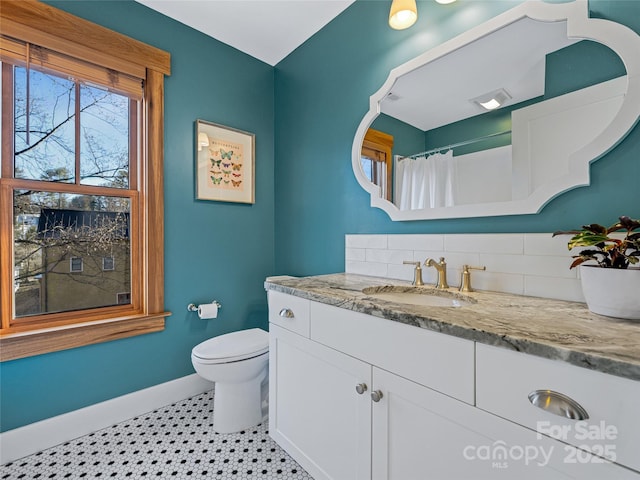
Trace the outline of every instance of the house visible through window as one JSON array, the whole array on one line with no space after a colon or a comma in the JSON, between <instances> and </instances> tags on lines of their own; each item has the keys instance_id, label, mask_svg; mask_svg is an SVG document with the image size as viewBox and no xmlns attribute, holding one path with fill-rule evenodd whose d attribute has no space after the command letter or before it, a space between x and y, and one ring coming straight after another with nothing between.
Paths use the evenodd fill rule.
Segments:
<instances>
[{"instance_id":1,"label":"house visible through window","mask_svg":"<svg viewBox=\"0 0 640 480\"><path fill-rule=\"evenodd\" d=\"M35 215L38 219L38 228L14 231L13 249L15 266L19 273L14 279L14 310L16 318L41 314L111 306L118 291L131 291L131 240L130 235L131 205L136 199L136 180L130 178L130 165L137 162L139 96L142 91L141 80L128 94L110 91L108 86L101 87L87 83L81 75L76 78L51 72L41 66L25 67L5 61L3 65L4 79L13 83L13 103L4 105L5 111L13 111L13 178L32 182L32 189L13 189L13 207L14 225L20 225L20 219ZM103 275L106 252L119 251L124 265L119 277ZM70 257L70 270L63 268L62 261ZM84 63L77 61L77 70L83 71ZM44 55L42 49L37 49L37 59Z\"/></svg>"},{"instance_id":2,"label":"house visible through window","mask_svg":"<svg viewBox=\"0 0 640 480\"><path fill-rule=\"evenodd\" d=\"M162 189L164 75L170 73L170 54L101 27L40 2L3 2L0 26L0 55L2 102L2 140L0 180L0 283L0 356L6 360L164 329L163 262L163 212Z\"/></svg>"}]
</instances>

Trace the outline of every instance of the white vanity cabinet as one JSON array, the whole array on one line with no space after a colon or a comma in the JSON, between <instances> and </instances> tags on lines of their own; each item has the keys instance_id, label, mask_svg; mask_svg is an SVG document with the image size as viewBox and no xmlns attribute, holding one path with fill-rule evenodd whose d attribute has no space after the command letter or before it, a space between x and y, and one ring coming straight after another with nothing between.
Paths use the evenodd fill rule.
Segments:
<instances>
[{"instance_id":1,"label":"white vanity cabinet","mask_svg":"<svg viewBox=\"0 0 640 480\"><path fill-rule=\"evenodd\" d=\"M371 478L370 428L371 402L368 391L364 391L365 386L371 385L371 368L368 364L304 338L276 325L270 324L269 434L317 480L324 479L344 479L363 480ZM356 385L362 385L363 393L359 395L355 389Z\"/></svg>"},{"instance_id":2,"label":"white vanity cabinet","mask_svg":"<svg viewBox=\"0 0 640 480\"><path fill-rule=\"evenodd\" d=\"M475 342L275 292L269 291L270 319L270 435L317 480L388 480L568 479L638 479L632 471L607 463L567 464L561 452L564 444L547 437L539 438L535 431L476 407Z\"/></svg>"},{"instance_id":3,"label":"white vanity cabinet","mask_svg":"<svg viewBox=\"0 0 640 480\"><path fill-rule=\"evenodd\" d=\"M418 480L427 479L450 480L554 480L558 479L593 480L609 480L638 479L637 474L618 466L605 462L581 450L578 462L572 462L573 456L564 443L543 436L539 437L536 432L393 374L374 367L373 385L384 397L372 407L372 480Z\"/></svg>"},{"instance_id":4,"label":"white vanity cabinet","mask_svg":"<svg viewBox=\"0 0 640 480\"><path fill-rule=\"evenodd\" d=\"M585 456L584 451L589 451L640 472L640 382L582 368L565 363L485 345L477 344L477 406L502 417L558 439L570 445L563 447L563 455L569 463L587 463L591 461L599 461L597 457ZM571 408L575 402L584 410L585 419L567 418L533 406L528 396L536 390L544 392L556 392L560 394L563 409Z\"/></svg>"}]
</instances>

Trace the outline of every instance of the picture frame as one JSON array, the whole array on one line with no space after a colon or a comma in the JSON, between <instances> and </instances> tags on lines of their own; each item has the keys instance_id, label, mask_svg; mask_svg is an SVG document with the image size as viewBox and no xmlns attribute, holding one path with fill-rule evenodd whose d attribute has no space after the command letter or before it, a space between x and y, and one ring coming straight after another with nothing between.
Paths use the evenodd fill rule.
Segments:
<instances>
[{"instance_id":1,"label":"picture frame","mask_svg":"<svg viewBox=\"0 0 640 480\"><path fill-rule=\"evenodd\" d=\"M255 134L199 119L195 121L196 127L196 199L203 200L243 203L251 204L255 203Z\"/></svg>"}]
</instances>

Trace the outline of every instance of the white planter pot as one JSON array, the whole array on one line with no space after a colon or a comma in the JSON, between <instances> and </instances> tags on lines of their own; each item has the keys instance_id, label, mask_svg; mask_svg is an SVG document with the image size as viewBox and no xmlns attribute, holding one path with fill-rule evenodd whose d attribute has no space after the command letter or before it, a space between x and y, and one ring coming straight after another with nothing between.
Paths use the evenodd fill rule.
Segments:
<instances>
[{"instance_id":1,"label":"white planter pot","mask_svg":"<svg viewBox=\"0 0 640 480\"><path fill-rule=\"evenodd\" d=\"M640 320L640 269L632 268L624 270L587 265L580 265L581 282L584 296L589 310L595 313L606 316L627 319Z\"/></svg>"}]
</instances>

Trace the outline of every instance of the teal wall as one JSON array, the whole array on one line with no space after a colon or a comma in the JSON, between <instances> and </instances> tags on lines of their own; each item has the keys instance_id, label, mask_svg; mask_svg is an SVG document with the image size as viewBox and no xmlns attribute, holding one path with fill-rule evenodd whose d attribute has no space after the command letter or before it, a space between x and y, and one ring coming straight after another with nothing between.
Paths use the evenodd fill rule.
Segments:
<instances>
[{"instance_id":1,"label":"teal wall","mask_svg":"<svg viewBox=\"0 0 640 480\"><path fill-rule=\"evenodd\" d=\"M636 180L640 177L640 131L638 127L616 148L592 166L592 186L572 191L555 199L538 215L392 223L383 211L370 208L368 195L359 187L351 170L351 147L355 130L368 108L369 96L381 87L390 69L515 5L515 1L462 0L445 7L430 1L419 1L420 20L407 31L392 31L387 25L389 2L359 0L274 68L154 12L130 0L49 1L57 7L170 52L172 56L172 75L166 79L165 128L165 292L167 309L173 312L163 332L1 363L0 429L7 430L192 373L190 348L206 338L242 328L267 325L266 304L262 281L274 272L301 275L343 271L345 233L545 232L593 222L609 223L620 213L640 217L640 202ZM200 118L256 133L256 201L255 206L194 201L194 120ZM592 1L593 16L615 20L640 31L640 4L634 1ZM223 305L218 321L201 321L185 310L188 302L204 303L216 297Z\"/></svg>"},{"instance_id":2,"label":"teal wall","mask_svg":"<svg viewBox=\"0 0 640 480\"><path fill-rule=\"evenodd\" d=\"M387 133L393 136L394 140L394 144L392 150L392 155L407 156L425 150L425 132L406 123L384 114L380 114L372 123L371 128Z\"/></svg>"},{"instance_id":3,"label":"teal wall","mask_svg":"<svg viewBox=\"0 0 640 480\"><path fill-rule=\"evenodd\" d=\"M480 218L402 222L392 222L384 212L369 206L369 196L359 186L351 170L351 148L355 131L369 107L369 97L381 87L391 69L520 2L460 0L450 5L439 5L432 1L418 1L419 19L409 30L395 31L386 26L389 2L357 0L350 8L276 66L276 266L280 274L304 275L344 271L344 235L362 233L427 233L546 232L577 227L585 223L613 223L619 215L640 216L640 192L637 181L640 176L640 127L636 127L625 140L605 156L591 165L591 185L567 192L548 203L539 214ZM590 0L592 17L614 20L640 32L640 3L622 0ZM598 58L579 64L598 71Z\"/></svg>"},{"instance_id":4,"label":"teal wall","mask_svg":"<svg viewBox=\"0 0 640 480\"><path fill-rule=\"evenodd\" d=\"M167 51L171 53L172 73L165 81L165 305L174 314L166 319L166 329L162 332L7 362L0 364L2 431L13 428L193 373L190 357L192 347L205 339L230 331L257 326L267 328L266 299L262 281L274 271L274 96L274 71L272 67L132 1L55 1L52 5ZM256 134L256 204L248 205L194 200L194 121L199 118L252 132ZM186 311L186 304L211 302L215 297L223 306L217 320L203 321Z\"/></svg>"}]
</instances>

